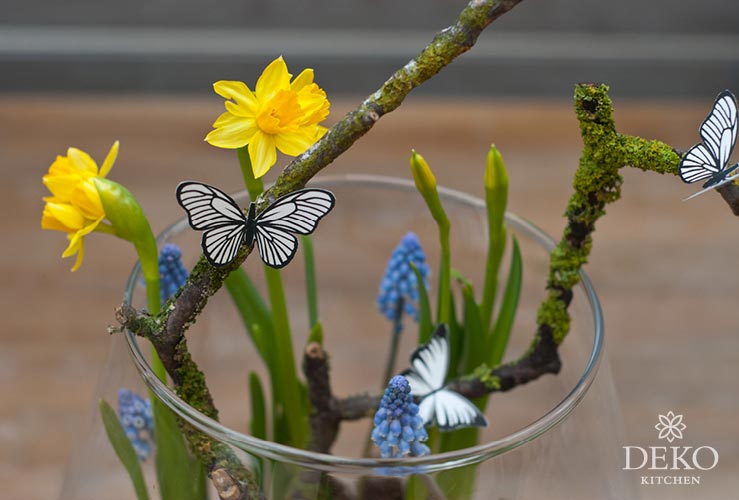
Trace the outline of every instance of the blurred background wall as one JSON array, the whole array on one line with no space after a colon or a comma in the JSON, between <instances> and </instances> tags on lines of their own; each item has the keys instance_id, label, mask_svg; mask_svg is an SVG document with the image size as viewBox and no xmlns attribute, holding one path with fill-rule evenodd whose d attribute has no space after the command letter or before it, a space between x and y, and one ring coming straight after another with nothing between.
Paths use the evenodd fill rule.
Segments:
<instances>
[{"instance_id":1,"label":"blurred background wall","mask_svg":"<svg viewBox=\"0 0 739 500\"><path fill-rule=\"evenodd\" d=\"M363 94L373 91L387 75L426 45L432 33L446 27L465 2L458 0L220 0L214 3L195 0L133 0L122 2L91 0L32 0L4 2L0 17L0 91L194 92L209 88L215 73L227 79L255 73L276 53L282 52L292 66L313 66L330 95L345 93ZM455 71L445 72L418 91L426 94L570 96L573 83L580 81L608 81L617 96L679 97L715 94L715 88L736 88L739 81L739 4L725 0L706 0L687 7L673 0L636 1L528 0L486 30L475 49L454 63Z\"/></svg>"}]
</instances>

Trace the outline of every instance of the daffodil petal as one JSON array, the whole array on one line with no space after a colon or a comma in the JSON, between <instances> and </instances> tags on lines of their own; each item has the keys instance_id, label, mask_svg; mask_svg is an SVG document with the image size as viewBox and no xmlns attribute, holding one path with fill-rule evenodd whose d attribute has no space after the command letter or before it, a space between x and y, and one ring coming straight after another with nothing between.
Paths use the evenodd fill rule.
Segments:
<instances>
[{"instance_id":1,"label":"daffodil petal","mask_svg":"<svg viewBox=\"0 0 739 500\"><path fill-rule=\"evenodd\" d=\"M227 99L232 99L249 110L253 110L251 114L254 114L259 104L255 96L245 83L240 81L228 81L222 80L213 84L214 91L219 95Z\"/></svg>"},{"instance_id":2,"label":"daffodil petal","mask_svg":"<svg viewBox=\"0 0 739 500\"><path fill-rule=\"evenodd\" d=\"M52 176L63 175L78 174L72 166L68 158L64 156L57 155L56 159L49 168L48 175Z\"/></svg>"},{"instance_id":3,"label":"daffodil petal","mask_svg":"<svg viewBox=\"0 0 739 500\"><path fill-rule=\"evenodd\" d=\"M82 241L81 240L77 254L76 260L74 265L71 269L71 273L77 271L80 267L83 261L84 255L84 242Z\"/></svg>"},{"instance_id":4,"label":"daffodil petal","mask_svg":"<svg viewBox=\"0 0 739 500\"><path fill-rule=\"evenodd\" d=\"M75 231L75 229L67 226L61 222L50 212L47 206L45 206L42 214L41 225L42 229L62 231L65 232Z\"/></svg>"},{"instance_id":5,"label":"daffodil petal","mask_svg":"<svg viewBox=\"0 0 739 500\"><path fill-rule=\"evenodd\" d=\"M307 130L304 128L292 133L286 133L275 136L275 146L283 153L290 156L296 156L306 151L310 146L314 144L316 139L314 130Z\"/></svg>"},{"instance_id":6,"label":"daffodil petal","mask_svg":"<svg viewBox=\"0 0 739 500\"><path fill-rule=\"evenodd\" d=\"M49 174L44 176L42 179L43 184L47 187L57 201L61 201L68 202L70 199L77 183L80 181L81 177L77 175L53 175Z\"/></svg>"},{"instance_id":7,"label":"daffodil petal","mask_svg":"<svg viewBox=\"0 0 739 500\"><path fill-rule=\"evenodd\" d=\"M213 130L205 137L205 141L214 146L227 149L234 149L242 147L249 143L252 138L258 131L254 119L239 118L236 120L228 120L224 118L219 126Z\"/></svg>"},{"instance_id":8,"label":"daffodil petal","mask_svg":"<svg viewBox=\"0 0 739 500\"><path fill-rule=\"evenodd\" d=\"M119 149L119 141L116 140L113 144L104 161L100 169L99 177L106 177L107 174L111 169L116 161Z\"/></svg>"},{"instance_id":9,"label":"daffodil petal","mask_svg":"<svg viewBox=\"0 0 739 500\"><path fill-rule=\"evenodd\" d=\"M57 203L47 203L44 208L44 214L42 220L43 224L44 218L49 219L53 218L61 225L67 228L70 232L79 230L85 226L85 219L79 211L69 204Z\"/></svg>"},{"instance_id":10,"label":"daffodil petal","mask_svg":"<svg viewBox=\"0 0 739 500\"><path fill-rule=\"evenodd\" d=\"M261 132L257 132L249 144L248 149L253 171L255 178L261 178L272 166L276 161L276 151L274 137Z\"/></svg>"},{"instance_id":11,"label":"daffodil petal","mask_svg":"<svg viewBox=\"0 0 739 500\"><path fill-rule=\"evenodd\" d=\"M100 196L93 181L88 180L78 184L71 197L71 203L76 208L88 219L100 219L104 217L105 213Z\"/></svg>"},{"instance_id":12,"label":"daffodil petal","mask_svg":"<svg viewBox=\"0 0 739 500\"><path fill-rule=\"evenodd\" d=\"M247 122L251 119L244 117L235 115L227 111L221 114L212 124L213 128L218 128ZM251 120L253 121L253 117Z\"/></svg>"},{"instance_id":13,"label":"daffodil petal","mask_svg":"<svg viewBox=\"0 0 739 500\"><path fill-rule=\"evenodd\" d=\"M258 110L258 106L247 106L243 104L227 100L225 102L225 106L227 113L232 114L239 117L254 118Z\"/></svg>"},{"instance_id":14,"label":"daffodil petal","mask_svg":"<svg viewBox=\"0 0 739 500\"><path fill-rule=\"evenodd\" d=\"M88 154L83 151L73 147L69 147L68 150L68 157L72 163L73 167L82 172L86 172L94 175L98 175L98 168L96 163Z\"/></svg>"},{"instance_id":15,"label":"daffodil petal","mask_svg":"<svg viewBox=\"0 0 739 500\"><path fill-rule=\"evenodd\" d=\"M75 263L71 269L72 272L78 270L82 263L84 256L84 237L79 233L72 235L68 235L70 242L66 250L63 252L62 257L65 258L69 257L75 254L77 255Z\"/></svg>"},{"instance_id":16,"label":"daffodil petal","mask_svg":"<svg viewBox=\"0 0 739 500\"><path fill-rule=\"evenodd\" d=\"M307 85L313 83L314 75L314 71L310 68L306 68L292 81L291 86L291 90L297 92Z\"/></svg>"},{"instance_id":17,"label":"daffodil petal","mask_svg":"<svg viewBox=\"0 0 739 500\"><path fill-rule=\"evenodd\" d=\"M258 79L255 90L257 98L262 102L268 101L275 93L281 90L288 90L290 87L290 76L284 59L280 56L269 64Z\"/></svg>"}]
</instances>

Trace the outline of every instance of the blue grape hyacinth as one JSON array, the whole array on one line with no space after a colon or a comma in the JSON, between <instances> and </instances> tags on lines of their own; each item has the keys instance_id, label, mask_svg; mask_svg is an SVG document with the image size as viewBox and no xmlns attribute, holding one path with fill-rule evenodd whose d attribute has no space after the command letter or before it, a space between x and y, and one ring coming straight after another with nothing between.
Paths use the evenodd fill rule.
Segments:
<instances>
[{"instance_id":1,"label":"blue grape hyacinth","mask_svg":"<svg viewBox=\"0 0 739 500\"><path fill-rule=\"evenodd\" d=\"M118 416L122 426L136 453L140 461L144 461L151 455L154 437L154 423L151 402L129 390L121 387L118 392Z\"/></svg>"},{"instance_id":2,"label":"blue grape hyacinth","mask_svg":"<svg viewBox=\"0 0 739 500\"><path fill-rule=\"evenodd\" d=\"M422 418L419 414L419 408L413 401L410 384L404 376L398 375L391 379L385 391L379 407L374 417L374 427L371 437L373 442L379 447L382 458L401 458L409 455L416 456L422 456L430 453L429 447L422 443L428 439L428 434L424 427Z\"/></svg>"},{"instance_id":3,"label":"blue grape hyacinth","mask_svg":"<svg viewBox=\"0 0 739 500\"><path fill-rule=\"evenodd\" d=\"M177 245L169 243L164 246L160 252L158 261L160 278L160 294L161 302L163 303L170 299L185 282L188 276L188 272L181 261L182 252Z\"/></svg>"},{"instance_id":4,"label":"blue grape hyacinth","mask_svg":"<svg viewBox=\"0 0 739 500\"><path fill-rule=\"evenodd\" d=\"M378 308L394 325L394 332L399 333L402 329L402 314L407 314L418 322L418 308L419 290L416 276L411 267L411 262L415 265L424 281L424 285L428 286L429 267L426 262L426 257L418 238L413 232L409 232L403 237L398 245L393 251L386 267L377 300Z\"/></svg>"}]
</instances>

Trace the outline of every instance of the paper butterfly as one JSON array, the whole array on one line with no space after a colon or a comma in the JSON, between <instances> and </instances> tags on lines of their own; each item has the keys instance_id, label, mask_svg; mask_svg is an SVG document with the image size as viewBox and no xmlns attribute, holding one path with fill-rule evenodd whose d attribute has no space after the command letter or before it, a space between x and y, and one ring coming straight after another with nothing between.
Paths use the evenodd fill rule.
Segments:
<instances>
[{"instance_id":1,"label":"paper butterfly","mask_svg":"<svg viewBox=\"0 0 739 500\"><path fill-rule=\"evenodd\" d=\"M215 267L228 265L236 256L243 241L251 248L255 240L262 260L272 268L281 268L287 265L297 252L298 241L294 234L307 235L314 231L320 219L335 206L335 197L331 192L320 189L302 189L279 198L261 213L256 215L256 205L252 202L249 207L247 217L232 198L217 188L199 182L187 181L179 184L176 191L177 200L187 213L190 225L194 230L204 231L201 244L204 256Z\"/></svg>"},{"instance_id":2,"label":"paper butterfly","mask_svg":"<svg viewBox=\"0 0 739 500\"><path fill-rule=\"evenodd\" d=\"M423 419L426 425L430 424L435 420L440 430L449 431L462 427L479 426L483 427L487 426L487 421L478 408L470 401L456 392L444 387L444 383L447 373L450 355L447 325L441 324L437 328L429 342L416 350L411 357L412 368L402 373L409 381L412 395L423 398L419 405L419 414Z\"/></svg>"},{"instance_id":3,"label":"paper butterfly","mask_svg":"<svg viewBox=\"0 0 739 500\"><path fill-rule=\"evenodd\" d=\"M711 111L700 127L700 134L703 142L697 144L690 149L682 159L679 166L679 175L686 184L709 178L703 185L704 189L692 195L683 201L690 199L734 180L739 173L729 176L733 172L739 167L739 163L727 168L737 137L737 104L734 96L729 90L724 90L718 96Z\"/></svg>"}]
</instances>

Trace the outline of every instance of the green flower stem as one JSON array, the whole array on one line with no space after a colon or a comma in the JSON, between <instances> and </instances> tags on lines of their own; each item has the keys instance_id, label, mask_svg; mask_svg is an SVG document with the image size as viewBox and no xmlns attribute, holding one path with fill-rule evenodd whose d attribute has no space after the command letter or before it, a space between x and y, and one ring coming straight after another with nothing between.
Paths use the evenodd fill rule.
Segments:
<instances>
[{"instance_id":1,"label":"green flower stem","mask_svg":"<svg viewBox=\"0 0 739 500\"><path fill-rule=\"evenodd\" d=\"M160 311L160 291L157 244L149 223L142 209L134 197L124 186L105 178L95 178L95 184L105 211L106 218L110 221L110 225L100 226L100 231L107 232L112 230L115 235L133 244L138 256L146 286L147 300L147 305L150 315L157 315ZM151 359L152 369L159 379L166 383L166 370L153 345L151 351Z\"/></svg>"},{"instance_id":2,"label":"green flower stem","mask_svg":"<svg viewBox=\"0 0 739 500\"><path fill-rule=\"evenodd\" d=\"M301 404L300 388L295 364L287 310L281 276L279 271L265 266L265 274L273 316L275 343L274 359L279 374L280 394L284 408L284 412L290 432L290 441L295 446L300 447L305 444L307 435L307 417Z\"/></svg>"},{"instance_id":3,"label":"green flower stem","mask_svg":"<svg viewBox=\"0 0 739 500\"><path fill-rule=\"evenodd\" d=\"M314 251L312 238L308 236L301 236L300 239L304 256L307 304L309 319L309 325L312 329L318 322L318 303L317 282Z\"/></svg>"},{"instance_id":4,"label":"green flower stem","mask_svg":"<svg viewBox=\"0 0 739 500\"><path fill-rule=\"evenodd\" d=\"M449 324L452 316L451 291L451 260L450 237L450 224L444 212L444 219L441 220L437 219L441 249L438 304L437 321L441 323Z\"/></svg>"},{"instance_id":5,"label":"green flower stem","mask_svg":"<svg viewBox=\"0 0 739 500\"><path fill-rule=\"evenodd\" d=\"M147 221L145 226L146 230L133 242L135 248L140 262L146 287L147 305L150 314L155 315L159 313L161 308L160 281L158 262L158 250L155 238ZM151 362L152 370L160 380L166 383L167 377L166 370L153 344L150 349Z\"/></svg>"},{"instance_id":6,"label":"green flower stem","mask_svg":"<svg viewBox=\"0 0 739 500\"><path fill-rule=\"evenodd\" d=\"M441 252L439 271L437 322L449 324L452 316L451 277L450 222L441 202L437 189L436 179L424 158L413 150L410 161L411 169L416 187L424 199L433 218L436 222L438 227Z\"/></svg>"},{"instance_id":7,"label":"green flower stem","mask_svg":"<svg viewBox=\"0 0 739 500\"><path fill-rule=\"evenodd\" d=\"M508 186L508 179L502 157L496 147L492 145L488 154L484 181L488 228L488 252L486 262L485 276L481 309L483 332L490 333L493 313L497 291L499 267L504 253L507 232L504 223L505 212L507 204Z\"/></svg>"},{"instance_id":8,"label":"green flower stem","mask_svg":"<svg viewBox=\"0 0 739 500\"><path fill-rule=\"evenodd\" d=\"M288 312L280 271L265 265L264 270L272 314L274 333L271 345L271 360L273 364L269 373L277 376L272 378L273 390L273 421L277 422L280 415L287 421L291 445L302 447L307 440L307 419L301 403L300 390L295 363ZM252 166L247 147L237 149L237 155L246 187L252 201L257 200L264 190L263 180L254 178Z\"/></svg>"}]
</instances>

